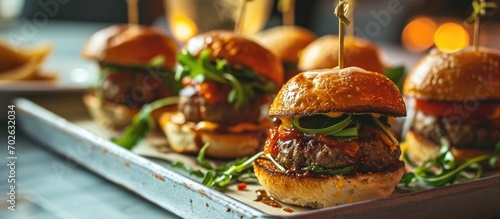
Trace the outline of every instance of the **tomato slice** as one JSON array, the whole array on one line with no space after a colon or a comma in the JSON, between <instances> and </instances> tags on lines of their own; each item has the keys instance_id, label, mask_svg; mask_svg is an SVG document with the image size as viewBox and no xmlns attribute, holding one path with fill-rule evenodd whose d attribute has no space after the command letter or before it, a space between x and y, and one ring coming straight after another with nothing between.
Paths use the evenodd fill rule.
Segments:
<instances>
[{"instance_id":1,"label":"tomato slice","mask_svg":"<svg viewBox=\"0 0 500 219\"><path fill-rule=\"evenodd\" d=\"M445 101L423 100L415 100L415 108L427 114L437 116L448 116L473 117L487 117L494 114L496 109L500 109L500 103L493 102L487 101L476 101L450 102Z\"/></svg>"}]
</instances>

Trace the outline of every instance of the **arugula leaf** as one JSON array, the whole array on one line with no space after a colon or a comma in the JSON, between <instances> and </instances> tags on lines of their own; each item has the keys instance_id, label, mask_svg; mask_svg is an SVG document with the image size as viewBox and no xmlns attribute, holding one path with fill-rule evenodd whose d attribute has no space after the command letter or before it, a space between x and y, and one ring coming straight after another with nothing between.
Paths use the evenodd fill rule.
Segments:
<instances>
[{"instance_id":1,"label":"arugula leaf","mask_svg":"<svg viewBox=\"0 0 500 219\"><path fill-rule=\"evenodd\" d=\"M482 177L482 166L478 163L485 161L490 161L490 165L494 165L499 155L494 153L475 157L464 161L460 163L456 163L455 158L450 149L448 141L443 137L441 140L441 147L439 152L429 155L427 159L419 165L412 161L408 155L407 152L403 153L403 157L406 163L414 167L414 168L411 172L405 173L400 182L407 186L413 182L422 183L431 186L438 187L453 183L460 178L468 179L468 180Z\"/></svg>"},{"instance_id":2,"label":"arugula leaf","mask_svg":"<svg viewBox=\"0 0 500 219\"><path fill-rule=\"evenodd\" d=\"M184 77L188 76L196 80L201 81L210 80L221 84L230 85L232 88L228 97L228 102L233 103L236 108L242 107L252 101L256 97L256 93L273 94L277 88L274 83L261 77L251 70L247 68L237 68L229 64L227 60L221 59L210 60L210 50L203 50L197 58L186 51L178 54L177 58L180 65L177 69L175 76L176 80L180 80Z\"/></svg>"},{"instance_id":3,"label":"arugula leaf","mask_svg":"<svg viewBox=\"0 0 500 219\"><path fill-rule=\"evenodd\" d=\"M340 131L346 127L351 123L352 118L352 114L346 114L348 115L336 118L332 118L327 116L322 115L306 116L298 117L300 116L292 116L292 124L294 128L301 132L306 133L310 133L323 134L327 135L336 133L336 132ZM309 120L306 125L300 121L305 119ZM325 117L328 119L315 119L320 117ZM310 121L313 120L313 122Z\"/></svg>"},{"instance_id":4,"label":"arugula leaf","mask_svg":"<svg viewBox=\"0 0 500 219\"><path fill-rule=\"evenodd\" d=\"M200 178L204 176L204 174L199 170L195 170L191 168L185 166L182 162L179 161L172 164L171 163L171 167L178 168L182 169L189 173L189 175L193 175Z\"/></svg>"},{"instance_id":5,"label":"arugula leaf","mask_svg":"<svg viewBox=\"0 0 500 219\"><path fill-rule=\"evenodd\" d=\"M197 161L200 166L204 168L209 170L213 170L214 169L211 164L206 161L205 158L205 153L208 147L209 147L209 143L206 143L200 150L197 157Z\"/></svg>"},{"instance_id":6,"label":"arugula leaf","mask_svg":"<svg viewBox=\"0 0 500 219\"><path fill-rule=\"evenodd\" d=\"M318 173L322 173L330 175L349 174L354 168L353 166L343 167L345 168L333 169L329 169L321 167L314 166L310 166L308 167L302 168L302 170Z\"/></svg>"},{"instance_id":7,"label":"arugula leaf","mask_svg":"<svg viewBox=\"0 0 500 219\"><path fill-rule=\"evenodd\" d=\"M383 72L383 74L391 80L397 86L400 91L402 87L402 78L404 77L405 73L405 66L403 65L399 66L388 68Z\"/></svg>"},{"instance_id":8,"label":"arugula leaf","mask_svg":"<svg viewBox=\"0 0 500 219\"><path fill-rule=\"evenodd\" d=\"M154 129L155 124L150 115L153 111L159 108L170 105L177 104L179 100L179 97L176 96L172 97L168 97L154 101L154 102L144 105L140 112L133 117L133 121L131 125L127 126L124 132L122 137L117 139L112 139L113 142L129 150L139 143L145 136L148 131Z\"/></svg>"}]
</instances>

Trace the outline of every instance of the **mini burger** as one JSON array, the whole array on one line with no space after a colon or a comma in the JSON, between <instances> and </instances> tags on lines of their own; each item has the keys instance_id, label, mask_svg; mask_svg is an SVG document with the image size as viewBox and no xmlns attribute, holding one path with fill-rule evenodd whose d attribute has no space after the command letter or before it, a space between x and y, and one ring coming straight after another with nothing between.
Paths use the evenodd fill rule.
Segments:
<instances>
[{"instance_id":1,"label":"mini burger","mask_svg":"<svg viewBox=\"0 0 500 219\"><path fill-rule=\"evenodd\" d=\"M419 61L410 72L404 83L403 92L411 108L407 124L409 128L406 137L409 155L414 159L422 161L434 152L439 151L441 139L447 139L451 150L457 160L460 161L481 155L494 153L496 145L500 142L500 52L481 47L477 52L472 48L467 48L454 53L445 53L435 49ZM496 168L500 167L497 161Z\"/></svg>"},{"instance_id":2,"label":"mini burger","mask_svg":"<svg viewBox=\"0 0 500 219\"><path fill-rule=\"evenodd\" d=\"M90 113L98 123L107 128L118 130L130 124L133 116L139 112L143 105L165 97L176 96L181 85L174 80L174 68L176 60L177 45L173 39L161 31L154 28L135 25L114 25L98 31L91 36L84 46L82 53L83 58L97 61L100 69L100 79L97 85L84 95L84 102L88 108ZM174 106L171 110L175 110Z\"/></svg>"},{"instance_id":3,"label":"mini burger","mask_svg":"<svg viewBox=\"0 0 500 219\"><path fill-rule=\"evenodd\" d=\"M184 49L178 56L179 67L176 75L178 79L182 78L183 87L180 92L179 111L173 115L165 114L160 121L165 132L171 149L176 152L194 154L198 153L205 143L210 143L205 155L217 158L234 158L250 155L260 150L265 132L272 124L269 120L265 109L269 107L270 99L283 84L283 69L279 59L272 53L257 43L244 37L231 32L217 31L212 31L194 37L187 42Z\"/></svg>"},{"instance_id":4,"label":"mini burger","mask_svg":"<svg viewBox=\"0 0 500 219\"><path fill-rule=\"evenodd\" d=\"M390 116L406 116L405 104L399 91L393 82L381 74L364 70L356 66L342 69L325 69L308 71L299 74L287 82L279 92L270 107L269 115L275 118L280 125L270 129L264 148L264 156L257 159L254 163L254 169L259 182L266 190L269 195L284 203L315 208L321 208L359 201L390 196L404 173L404 162L399 159L401 152L398 141L390 130L387 121Z\"/></svg>"},{"instance_id":5,"label":"mini burger","mask_svg":"<svg viewBox=\"0 0 500 219\"><path fill-rule=\"evenodd\" d=\"M312 32L304 28L297 26L278 26L266 30L256 35L255 38L259 43L271 51L282 60L285 73L285 81L289 80L292 77L299 73L297 66L300 54L304 48L316 39L316 35Z\"/></svg>"},{"instance_id":6,"label":"mini burger","mask_svg":"<svg viewBox=\"0 0 500 219\"><path fill-rule=\"evenodd\" d=\"M298 69L301 71L305 71L314 69L333 68L338 65L338 36L331 35L327 35L317 39L306 47L304 49L300 55L298 65ZM378 47L373 43L365 39L359 38L346 37L344 41L344 65L348 67L351 66L356 66L370 71L379 72L384 72L385 68L381 60Z\"/></svg>"}]
</instances>

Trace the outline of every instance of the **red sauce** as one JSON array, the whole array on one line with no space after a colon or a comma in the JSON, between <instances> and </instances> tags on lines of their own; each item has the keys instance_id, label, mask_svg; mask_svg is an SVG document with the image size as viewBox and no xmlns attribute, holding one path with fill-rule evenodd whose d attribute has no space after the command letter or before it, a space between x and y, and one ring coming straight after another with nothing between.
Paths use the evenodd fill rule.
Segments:
<instances>
[{"instance_id":1,"label":"red sauce","mask_svg":"<svg viewBox=\"0 0 500 219\"><path fill-rule=\"evenodd\" d=\"M293 209L289 208L283 208L282 211L289 213L293 213Z\"/></svg>"},{"instance_id":2,"label":"red sauce","mask_svg":"<svg viewBox=\"0 0 500 219\"><path fill-rule=\"evenodd\" d=\"M237 186L237 189L241 191L243 191L247 189L247 184L243 182L241 184L240 182Z\"/></svg>"},{"instance_id":3,"label":"red sauce","mask_svg":"<svg viewBox=\"0 0 500 219\"><path fill-rule=\"evenodd\" d=\"M256 193L258 194L257 199L254 200L270 206L276 208L282 208L281 204L275 201L274 198L268 196L266 191L264 190L257 190Z\"/></svg>"}]
</instances>

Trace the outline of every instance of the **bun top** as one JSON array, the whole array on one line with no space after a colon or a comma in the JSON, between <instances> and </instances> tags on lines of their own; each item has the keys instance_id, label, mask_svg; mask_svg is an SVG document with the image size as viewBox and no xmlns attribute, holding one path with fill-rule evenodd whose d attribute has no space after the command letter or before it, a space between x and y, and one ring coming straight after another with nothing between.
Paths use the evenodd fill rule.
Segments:
<instances>
[{"instance_id":1,"label":"bun top","mask_svg":"<svg viewBox=\"0 0 500 219\"><path fill-rule=\"evenodd\" d=\"M92 35L86 43L81 54L84 58L91 59L106 63L123 65L127 66L142 65L148 65L152 59L160 55L164 56L164 67L169 68L173 68L176 63L176 53L178 49L176 42L172 38L165 34L160 30L154 28L135 25L131 26L125 24L121 25L113 25L98 31Z\"/></svg>"},{"instance_id":2,"label":"bun top","mask_svg":"<svg viewBox=\"0 0 500 219\"><path fill-rule=\"evenodd\" d=\"M411 70L405 81L403 88L403 92L405 96L413 97L423 99L446 101L463 101L466 99L486 99L495 100L500 99L500 52L493 50L480 47L479 51L474 51L472 47L469 47L460 51L453 53L444 53L434 49L427 55L422 58Z\"/></svg>"},{"instance_id":3,"label":"bun top","mask_svg":"<svg viewBox=\"0 0 500 219\"><path fill-rule=\"evenodd\" d=\"M315 40L316 36L314 33L304 28L296 26L276 26L278 27L271 28L259 33L255 37L256 41L273 52L277 56L284 62L289 62L296 63L299 59L299 55L304 48L309 44Z\"/></svg>"},{"instance_id":4,"label":"bun top","mask_svg":"<svg viewBox=\"0 0 500 219\"><path fill-rule=\"evenodd\" d=\"M311 43L303 50L299 58L298 66L299 70L304 71L313 69L330 68L335 68L338 64L338 37L333 35L325 35ZM385 68L381 60L378 47L370 41L360 38L346 37L344 41L344 64L346 67L353 66L359 67L370 71L379 72L383 72Z\"/></svg>"},{"instance_id":5,"label":"bun top","mask_svg":"<svg viewBox=\"0 0 500 219\"><path fill-rule=\"evenodd\" d=\"M271 52L262 46L255 42L240 35L226 31L211 31L196 36L190 39L186 44L184 49L193 55L198 56L204 49L210 49L212 59L218 58L227 60L232 64L240 65L248 68L259 74L264 76L270 79L276 83L279 88L283 83L284 74L283 67L279 58L278 58Z\"/></svg>"},{"instance_id":6,"label":"bun top","mask_svg":"<svg viewBox=\"0 0 500 219\"><path fill-rule=\"evenodd\" d=\"M377 113L389 116L406 116L406 108L401 94L394 83L385 76L379 73L367 71L357 67L349 67L342 69L326 69L314 70L301 73L289 80L282 88L279 92L271 105L269 115L274 116L308 115L322 113L335 112L358 113Z\"/></svg>"}]
</instances>

